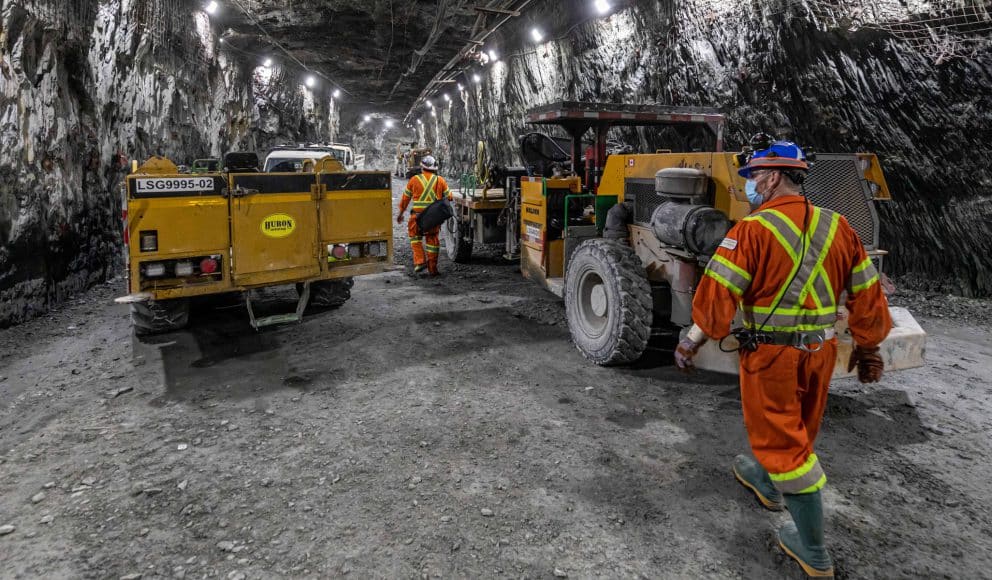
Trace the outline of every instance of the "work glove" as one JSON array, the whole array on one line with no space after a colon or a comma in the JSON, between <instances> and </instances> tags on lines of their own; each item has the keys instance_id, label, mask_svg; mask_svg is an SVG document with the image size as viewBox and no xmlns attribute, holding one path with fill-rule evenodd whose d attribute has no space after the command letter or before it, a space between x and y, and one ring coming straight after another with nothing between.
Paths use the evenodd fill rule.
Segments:
<instances>
[{"instance_id":1,"label":"work glove","mask_svg":"<svg viewBox=\"0 0 992 580\"><path fill-rule=\"evenodd\" d=\"M403 214L402 212L397 215L396 222L398 224L402 224L404 217L404 212Z\"/></svg>"},{"instance_id":2,"label":"work glove","mask_svg":"<svg viewBox=\"0 0 992 580\"><path fill-rule=\"evenodd\" d=\"M861 383L874 383L879 381L883 375L884 365L883 360L879 352L879 347L866 347L855 345L850 357L848 364L848 372L851 372L857 365L858 371L858 378Z\"/></svg>"},{"instance_id":3,"label":"work glove","mask_svg":"<svg viewBox=\"0 0 992 580\"><path fill-rule=\"evenodd\" d=\"M679 342L674 354L675 364L681 372L688 374L695 370L695 366L693 362L693 358L697 353L704 341L698 343L686 337Z\"/></svg>"}]
</instances>

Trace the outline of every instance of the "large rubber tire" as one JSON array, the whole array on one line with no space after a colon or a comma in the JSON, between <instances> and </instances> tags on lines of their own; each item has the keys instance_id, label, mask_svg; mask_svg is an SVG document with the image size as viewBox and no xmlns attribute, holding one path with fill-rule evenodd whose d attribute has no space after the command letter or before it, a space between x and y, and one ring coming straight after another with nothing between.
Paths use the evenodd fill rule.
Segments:
<instances>
[{"instance_id":1,"label":"large rubber tire","mask_svg":"<svg viewBox=\"0 0 992 580\"><path fill-rule=\"evenodd\" d=\"M444 241L444 245L449 259L457 263L468 263L471 258L473 247L473 239L465 237L465 224L458 220L457 216L451 218L441 226L441 235Z\"/></svg>"},{"instance_id":2,"label":"large rubber tire","mask_svg":"<svg viewBox=\"0 0 992 580\"><path fill-rule=\"evenodd\" d=\"M352 277L333 280L314 281L310 285L310 294L307 308L318 308L322 309L337 308L343 305L351 296L351 289L355 283ZM303 284L297 284L296 287L298 294L302 294Z\"/></svg>"},{"instance_id":3,"label":"large rubber tire","mask_svg":"<svg viewBox=\"0 0 992 580\"><path fill-rule=\"evenodd\" d=\"M187 326L189 321L190 300L185 298L167 300L139 302L130 304L130 313L135 335L140 336L146 336L178 330Z\"/></svg>"},{"instance_id":4,"label":"large rubber tire","mask_svg":"<svg viewBox=\"0 0 992 580\"><path fill-rule=\"evenodd\" d=\"M653 314L651 288L640 260L629 246L612 240L592 239L584 242L574 251L568 265L564 291L566 315L573 342L584 356L598 365L606 366L631 363L639 359L645 350L650 337Z\"/></svg>"}]
</instances>

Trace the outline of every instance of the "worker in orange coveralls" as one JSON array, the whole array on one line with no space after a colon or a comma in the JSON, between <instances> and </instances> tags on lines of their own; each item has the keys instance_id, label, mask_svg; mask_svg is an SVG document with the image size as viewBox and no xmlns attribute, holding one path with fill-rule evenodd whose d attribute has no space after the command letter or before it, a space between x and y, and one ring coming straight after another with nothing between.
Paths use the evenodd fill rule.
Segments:
<instances>
[{"instance_id":1,"label":"worker in orange coveralls","mask_svg":"<svg viewBox=\"0 0 992 580\"><path fill-rule=\"evenodd\" d=\"M421 163L422 173L411 178L403 192L396 221L401 224L408 206L413 200L413 206L408 223L408 231L414 259L414 273L421 273L426 267L430 275L438 276L438 259L440 247L440 225L426 232L420 232L416 222L417 215L435 201L445 196L450 202L452 198L450 190L444 178L436 174L438 161L432 156L428 155L423 158Z\"/></svg>"},{"instance_id":2,"label":"worker in orange coveralls","mask_svg":"<svg viewBox=\"0 0 992 580\"><path fill-rule=\"evenodd\" d=\"M733 463L734 476L770 510L789 509L793 521L778 530L780 546L812 577L833 577L833 564L825 545L821 491L827 479L813 447L822 419L837 351L834 329L838 304L845 289L850 331L856 344L849 361L849 371L856 367L861 383L878 382L884 369L879 347L893 325L878 274L855 231L841 214L810 205L800 187L809 168L803 150L792 142L765 142L738 173L747 179L747 192L757 210L732 228L708 264L693 301L693 325L676 350L676 364L685 371L693 368L692 358L707 338L719 340L729 335L737 309L741 308L745 328L735 333L740 343L740 383L744 421L755 459L739 454Z\"/></svg>"}]
</instances>

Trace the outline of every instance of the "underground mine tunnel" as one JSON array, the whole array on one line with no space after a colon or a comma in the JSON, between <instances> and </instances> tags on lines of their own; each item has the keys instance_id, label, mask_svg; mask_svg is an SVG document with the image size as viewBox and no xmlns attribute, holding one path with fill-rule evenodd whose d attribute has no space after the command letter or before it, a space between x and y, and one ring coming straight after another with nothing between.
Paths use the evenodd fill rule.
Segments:
<instances>
[{"instance_id":1,"label":"underground mine tunnel","mask_svg":"<svg viewBox=\"0 0 992 580\"><path fill-rule=\"evenodd\" d=\"M21 578L479 578L802 578L981 578L992 568L990 468L992 337L992 6L985 0L367 0L0 0L0 577Z\"/></svg>"}]
</instances>

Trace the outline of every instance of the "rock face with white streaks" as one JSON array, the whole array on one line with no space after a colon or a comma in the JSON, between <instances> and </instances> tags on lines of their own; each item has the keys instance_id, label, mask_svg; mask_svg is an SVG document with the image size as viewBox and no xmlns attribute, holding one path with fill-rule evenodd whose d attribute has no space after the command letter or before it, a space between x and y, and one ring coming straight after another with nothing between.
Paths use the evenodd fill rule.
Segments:
<instances>
[{"instance_id":1,"label":"rock face with white streaks","mask_svg":"<svg viewBox=\"0 0 992 580\"><path fill-rule=\"evenodd\" d=\"M218 156L229 150L261 150L279 142L332 141L337 132L338 112L327 88L310 90L301 85L299 74L276 66L266 68L218 54L218 40L201 11L168 11L171 3L133 0L11 0L0 4L0 240L0 326L24 320L121 269L122 257L119 184L131 159L141 160L158 153L185 165L199 157Z\"/></svg>"},{"instance_id":2,"label":"rock face with white streaks","mask_svg":"<svg viewBox=\"0 0 992 580\"><path fill-rule=\"evenodd\" d=\"M885 264L890 273L915 273L921 284L931 282L968 295L992 295L992 85L992 53L987 42L972 42L973 50L946 55L903 34L894 33L885 19L915 18L896 2L877 0L876 20L861 19L861 28L852 32L851 15L820 2L737 2L640 0L606 18L597 18L572 3L546 3L525 22L504 27L493 43L503 50L501 63L468 70L482 75L480 86L463 77L467 91L450 91L453 101L434 119L426 108L416 109L412 118L424 121L421 139L435 145L450 166L468 167L474 161L476 140L486 140L499 163L518 164L516 136L531 129L523 123L524 110L560 100L662 104L716 107L728 116L727 145L737 149L755 132L763 130L824 151L869 151L879 153L895 202L881 206L882 246L892 252ZM675 146L694 148L698 135L627 136L641 150L651 151L675 137ZM537 46L529 40L530 22L543 23L547 42ZM961 26L956 38L974 41Z\"/></svg>"}]
</instances>

